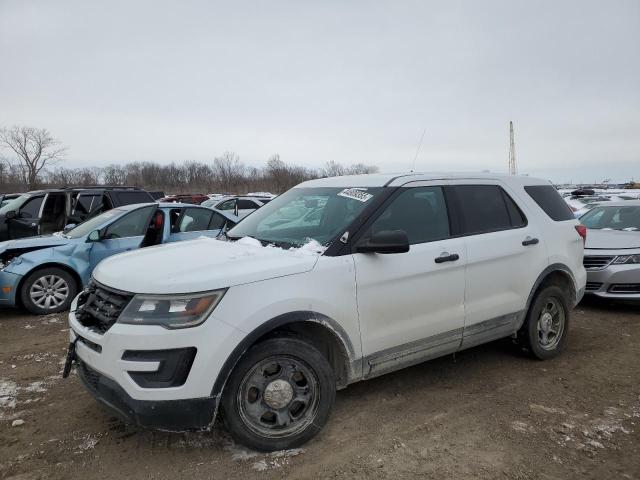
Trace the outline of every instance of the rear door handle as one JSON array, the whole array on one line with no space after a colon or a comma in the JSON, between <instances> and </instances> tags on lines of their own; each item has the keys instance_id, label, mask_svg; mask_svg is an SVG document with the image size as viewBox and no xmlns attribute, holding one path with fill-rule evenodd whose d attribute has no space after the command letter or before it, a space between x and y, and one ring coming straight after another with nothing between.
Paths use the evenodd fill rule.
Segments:
<instances>
[{"instance_id":1,"label":"rear door handle","mask_svg":"<svg viewBox=\"0 0 640 480\"><path fill-rule=\"evenodd\" d=\"M438 263L451 262L459 260L459 255L457 254L449 254L445 252L435 259L435 263Z\"/></svg>"},{"instance_id":2,"label":"rear door handle","mask_svg":"<svg viewBox=\"0 0 640 480\"><path fill-rule=\"evenodd\" d=\"M522 241L522 245L524 246L535 245L539 243L539 239L538 238L526 237L525 240Z\"/></svg>"}]
</instances>

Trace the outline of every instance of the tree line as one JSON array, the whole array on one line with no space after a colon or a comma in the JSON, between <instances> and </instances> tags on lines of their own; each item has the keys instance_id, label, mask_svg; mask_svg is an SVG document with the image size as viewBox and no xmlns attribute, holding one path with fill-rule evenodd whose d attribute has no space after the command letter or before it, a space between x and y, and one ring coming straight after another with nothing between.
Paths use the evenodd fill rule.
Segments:
<instances>
[{"instance_id":1,"label":"tree line","mask_svg":"<svg viewBox=\"0 0 640 480\"><path fill-rule=\"evenodd\" d=\"M303 181L323 177L350 174L375 173L379 168L361 163L345 166L333 161L327 162L323 168L314 169L284 162L277 154L271 156L264 167L253 167L244 164L235 152L226 152L209 162L187 161L162 164L155 162L135 162L108 165L104 167L65 168L60 165L67 151L47 130L28 127L0 128L0 145L3 155L0 164L0 193L19 192L42 188L97 185L132 186L141 187L151 191L163 191L167 193L185 193L189 192L242 194L250 192L265 191L280 193Z\"/></svg>"}]
</instances>

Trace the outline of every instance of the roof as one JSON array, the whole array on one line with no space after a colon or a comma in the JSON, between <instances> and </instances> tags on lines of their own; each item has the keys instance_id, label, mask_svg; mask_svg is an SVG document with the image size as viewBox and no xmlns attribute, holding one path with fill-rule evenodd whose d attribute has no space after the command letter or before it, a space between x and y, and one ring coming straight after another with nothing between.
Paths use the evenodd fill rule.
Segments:
<instances>
[{"instance_id":1,"label":"roof","mask_svg":"<svg viewBox=\"0 0 640 480\"><path fill-rule=\"evenodd\" d=\"M525 176L513 176L502 174L483 173L473 172L464 173L440 172L425 173L415 172L407 172L405 173L373 174L359 175L350 175L334 177L330 177L307 181L300 184L296 187L373 187L400 186L410 182L438 180L458 180L463 179L492 180L498 180L508 183L515 183L523 185L551 184L548 180Z\"/></svg>"}]
</instances>

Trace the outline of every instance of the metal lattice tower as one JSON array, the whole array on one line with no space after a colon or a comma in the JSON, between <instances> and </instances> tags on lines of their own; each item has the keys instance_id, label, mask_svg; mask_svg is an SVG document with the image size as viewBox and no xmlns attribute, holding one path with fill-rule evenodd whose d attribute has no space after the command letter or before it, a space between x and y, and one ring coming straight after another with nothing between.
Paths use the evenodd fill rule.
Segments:
<instances>
[{"instance_id":1,"label":"metal lattice tower","mask_svg":"<svg viewBox=\"0 0 640 480\"><path fill-rule=\"evenodd\" d=\"M514 122L510 121L510 135L509 158L509 175L517 175L516 159L515 154L515 149L514 134L513 123Z\"/></svg>"}]
</instances>

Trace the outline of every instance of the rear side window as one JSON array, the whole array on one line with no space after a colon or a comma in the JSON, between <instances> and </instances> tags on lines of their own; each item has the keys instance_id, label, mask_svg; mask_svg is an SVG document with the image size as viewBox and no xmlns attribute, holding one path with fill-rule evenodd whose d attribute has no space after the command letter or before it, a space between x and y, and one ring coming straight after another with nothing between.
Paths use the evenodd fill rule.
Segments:
<instances>
[{"instance_id":1,"label":"rear side window","mask_svg":"<svg viewBox=\"0 0 640 480\"><path fill-rule=\"evenodd\" d=\"M549 185L535 185L531 186L525 186L524 189L529 195L550 218L555 221L562 221L574 219L574 216L570 208L553 186Z\"/></svg>"},{"instance_id":2,"label":"rear side window","mask_svg":"<svg viewBox=\"0 0 640 480\"><path fill-rule=\"evenodd\" d=\"M213 230L222 229L224 226L226 222L226 218L216 212L213 212L213 215L208 227L209 230Z\"/></svg>"},{"instance_id":3,"label":"rear side window","mask_svg":"<svg viewBox=\"0 0 640 480\"><path fill-rule=\"evenodd\" d=\"M458 202L458 207L462 214L462 222L463 234L468 235L486 233L522 227L526 225L526 219L521 211L515 203L499 185L458 185L452 187Z\"/></svg>"},{"instance_id":4,"label":"rear side window","mask_svg":"<svg viewBox=\"0 0 640 480\"><path fill-rule=\"evenodd\" d=\"M256 209L259 207L256 203L251 200L243 199L239 199L238 202L238 208L241 209Z\"/></svg>"},{"instance_id":5,"label":"rear side window","mask_svg":"<svg viewBox=\"0 0 640 480\"><path fill-rule=\"evenodd\" d=\"M153 201L152 197L146 192L142 191L124 191L120 192L114 192L114 194L117 198L120 205L126 205L140 203L149 203Z\"/></svg>"},{"instance_id":6,"label":"rear side window","mask_svg":"<svg viewBox=\"0 0 640 480\"><path fill-rule=\"evenodd\" d=\"M178 232L190 232L207 230L212 217L213 211L205 208L200 209L198 208L187 208L184 213L180 221L178 228Z\"/></svg>"}]
</instances>

